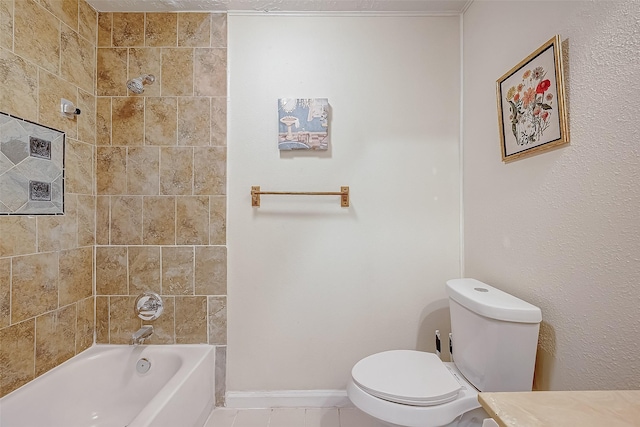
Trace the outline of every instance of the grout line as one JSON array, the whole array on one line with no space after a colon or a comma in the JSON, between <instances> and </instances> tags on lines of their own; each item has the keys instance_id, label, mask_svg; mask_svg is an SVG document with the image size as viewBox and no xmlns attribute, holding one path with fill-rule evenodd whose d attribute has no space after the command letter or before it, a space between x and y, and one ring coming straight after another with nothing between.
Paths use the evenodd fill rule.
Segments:
<instances>
[{"instance_id":1,"label":"grout line","mask_svg":"<svg viewBox=\"0 0 640 427\"><path fill-rule=\"evenodd\" d=\"M111 324L110 326L111 320L111 298L110 296L106 296L107 308L107 343L111 344L111 338L110 334Z\"/></svg>"},{"instance_id":2,"label":"grout line","mask_svg":"<svg viewBox=\"0 0 640 427\"><path fill-rule=\"evenodd\" d=\"M160 245L158 245L159 249L159 255L160 281L160 295L164 294L163 284L164 285L163 261L163 247ZM174 311L174 335L175 333L175 309Z\"/></svg>"},{"instance_id":3,"label":"grout line","mask_svg":"<svg viewBox=\"0 0 640 427\"><path fill-rule=\"evenodd\" d=\"M112 223L111 216L112 197L113 196L109 195L105 197L109 198L108 199L108 242L107 246L109 246L112 244L111 237L111 221Z\"/></svg>"},{"instance_id":4,"label":"grout line","mask_svg":"<svg viewBox=\"0 0 640 427\"><path fill-rule=\"evenodd\" d=\"M129 296L130 294L130 279L129 281L130 276L130 272L129 253L129 246L125 244L126 264L126 284L127 290L126 295Z\"/></svg>"},{"instance_id":5,"label":"grout line","mask_svg":"<svg viewBox=\"0 0 640 427\"><path fill-rule=\"evenodd\" d=\"M147 12L143 13L143 43L142 47L146 48L147 46Z\"/></svg>"},{"instance_id":6,"label":"grout line","mask_svg":"<svg viewBox=\"0 0 640 427\"><path fill-rule=\"evenodd\" d=\"M459 234L459 271L460 277L465 277L465 226L464 222L465 218L464 213L464 95L464 11L459 18L459 48L460 52L459 61L460 74L459 77L460 81L459 106L459 140L458 144L459 150L458 156L459 178ZM465 6L468 7L470 3Z\"/></svg>"}]
</instances>

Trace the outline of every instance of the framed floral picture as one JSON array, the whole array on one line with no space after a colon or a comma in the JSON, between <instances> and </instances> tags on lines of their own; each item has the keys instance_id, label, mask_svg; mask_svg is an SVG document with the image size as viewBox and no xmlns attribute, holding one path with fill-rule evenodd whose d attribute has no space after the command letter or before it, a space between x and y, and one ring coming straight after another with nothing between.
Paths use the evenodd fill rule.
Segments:
<instances>
[{"instance_id":1,"label":"framed floral picture","mask_svg":"<svg viewBox=\"0 0 640 427\"><path fill-rule=\"evenodd\" d=\"M497 80L497 101L502 157L503 162L508 162L552 149L569 142L569 129L565 101L564 79L560 36L556 35L551 39Z\"/></svg>"}]
</instances>

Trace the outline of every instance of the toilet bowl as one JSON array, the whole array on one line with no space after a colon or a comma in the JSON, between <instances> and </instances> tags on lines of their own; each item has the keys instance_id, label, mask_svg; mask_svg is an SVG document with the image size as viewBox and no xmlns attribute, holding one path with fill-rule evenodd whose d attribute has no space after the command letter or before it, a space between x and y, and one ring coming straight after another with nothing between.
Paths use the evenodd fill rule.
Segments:
<instances>
[{"instance_id":1,"label":"toilet bowl","mask_svg":"<svg viewBox=\"0 0 640 427\"><path fill-rule=\"evenodd\" d=\"M347 387L347 394L356 407L389 426L414 427L480 427L489 416L481 407L477 399L479 391L531 391L541 313L539 308L506 293L474 279L455 279L447 281L446 288L449 299L454 362L444 362L433 353L410 350L390 350L366 357L354 365Z\"/></svg>"}]
</instances>

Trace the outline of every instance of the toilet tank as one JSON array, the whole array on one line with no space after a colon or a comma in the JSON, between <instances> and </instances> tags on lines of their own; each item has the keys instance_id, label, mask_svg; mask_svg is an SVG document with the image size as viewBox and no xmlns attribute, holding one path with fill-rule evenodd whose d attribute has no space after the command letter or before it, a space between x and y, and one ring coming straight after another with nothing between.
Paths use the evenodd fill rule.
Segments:
<instances>
[{"instance_id":1,"label":"toilet tank","mask_svg":"<svg viewBox=\"0 0 640 427\"><path fill-rule=\"evenodd\" d=\"M462 374L479 390L485 392L512 391L531 391L532 387L541 312L539 308L507 293L474 279L463 278L446 281L446 289L449 296L453 354L453 361Z\"/></svg>"}]
</instances>

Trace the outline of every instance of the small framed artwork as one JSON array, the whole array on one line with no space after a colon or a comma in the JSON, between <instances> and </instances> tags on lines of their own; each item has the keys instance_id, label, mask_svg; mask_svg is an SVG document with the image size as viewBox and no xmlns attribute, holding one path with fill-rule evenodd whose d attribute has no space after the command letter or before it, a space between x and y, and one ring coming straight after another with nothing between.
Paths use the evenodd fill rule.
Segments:
<instances>
[{"instance_id":1,"label":"small framed artwork","mask_svg":"<svg viewBox=\"0 0 640 427\"><path fill-rule=\"evenodd\" d=\"M280 98L278 102L278 123L279 127L278 140L278 146L280 150L328 150L329 144L329 104L327 98Z\"/></svg>"},{"instance_id":2,"label":"small framed artwork","mask_svg":"<svg viewBox=\"0 0 640 427\"><path fill-rule=\"evenodd\" d=\"M549 150L569 142L569 130L565 100L565 90L560 36L556 35L497 80L497 102L501 148L503 162L508 162Z\"/></svg>"}]
</instances>

